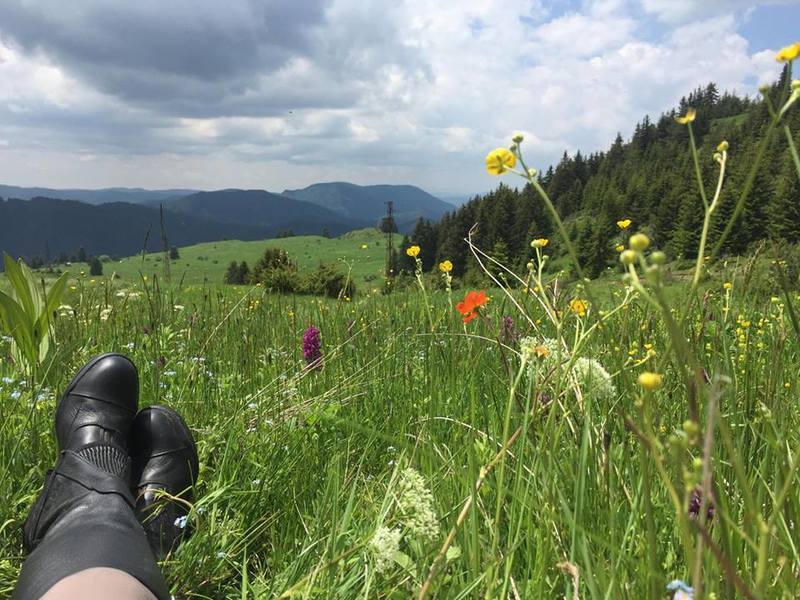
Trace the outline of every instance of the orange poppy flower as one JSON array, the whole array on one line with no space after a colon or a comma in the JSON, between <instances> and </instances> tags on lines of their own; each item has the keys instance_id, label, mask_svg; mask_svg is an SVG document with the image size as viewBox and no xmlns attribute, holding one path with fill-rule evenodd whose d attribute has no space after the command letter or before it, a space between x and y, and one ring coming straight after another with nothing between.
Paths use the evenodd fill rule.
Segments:
<instances>
[{"instance_id":1,"label":"orange poppy flower","mask_svg":"<svg viewBox=\"0 0 800 600\"><path fill-rule=\"evenodd\" d=\"M463 315L463 322L467 323L477 316L476 310L480 307L485 305L489 300L484 290L479 291L481 292L471 291L467 292L463 301L456 304L456 310Z\"/></svg>"},{"instance_id":2,"label":"orange poppy flower","mask_svg":"<svg viewBox=\"0 0 800 600\"><path fill-rule=\"evenodd\" d=\"M465 325L478 316L477 312L473 312L464 316L462 320Z\"/></svg>"}]
</instances>

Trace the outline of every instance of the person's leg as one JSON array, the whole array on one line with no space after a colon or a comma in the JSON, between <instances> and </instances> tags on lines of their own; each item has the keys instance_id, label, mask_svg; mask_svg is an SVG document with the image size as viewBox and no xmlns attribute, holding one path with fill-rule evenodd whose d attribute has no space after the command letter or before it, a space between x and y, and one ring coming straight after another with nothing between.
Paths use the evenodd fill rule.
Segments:
<instances>
[{"instance_id":1,"label":"person's leg","mask_svg":"<svg viewBox=\"0 0 800 600\"><path fill-rule=\"evenodd\" d=\"M74 378L59 402L56 414L56 432L60 454L57 464L47 476L44 487L29 514L23 529L24 548L30 553L22 568L12 600L39 600L59 583L88 569L105 568L122 571L139 582L160 600L170 599L169 592L145 533L134 512L135 501L131 491L131 460L128 454L129 435L138 405L138 376L135 366L125 356L110 354L94 358ZM78 577L87 586L74 598L85 598L95 586L84 577ZM110 593L105 597L116 598L118 594Z\"/></svg>"},{"instance_id":2,"label":"person's leg","mask_svg":"<svg viewBox=\"0 0 800 600\"><path fill-rule=\"evenodd\" d=\"M107 600L111 597L115 600L157 600L155 596L137 580L130 575L120 570L105 568L91 568L71 575L61 580L44 595L41 600Z\"/></svg>"}]
</instances>

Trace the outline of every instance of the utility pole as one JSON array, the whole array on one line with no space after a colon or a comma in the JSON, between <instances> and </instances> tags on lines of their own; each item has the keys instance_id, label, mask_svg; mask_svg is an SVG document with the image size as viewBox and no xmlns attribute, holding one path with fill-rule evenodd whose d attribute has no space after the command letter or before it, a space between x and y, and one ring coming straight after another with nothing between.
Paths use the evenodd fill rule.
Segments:
<instances>
[{"instance_id":1,"label":"utility pole","mask_svg":"<svg viewBox=\"0 0 800 600\"><path fill-rule=\"evenodd\" d=\"M394 277L394 258L393 237L395 226L393 216L394 205L393 201L386 202L387 208L387 215L384 221L384 227L386 235L386 266L385 268L387 277Z\"/></svg>"}]
</instances>

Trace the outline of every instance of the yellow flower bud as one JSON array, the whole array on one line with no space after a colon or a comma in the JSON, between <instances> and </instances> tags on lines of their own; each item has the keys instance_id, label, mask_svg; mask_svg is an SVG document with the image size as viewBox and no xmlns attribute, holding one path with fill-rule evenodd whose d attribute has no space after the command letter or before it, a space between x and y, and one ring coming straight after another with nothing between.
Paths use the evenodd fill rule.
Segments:
<instances>
[{"instance_id":1,"label":"yellow flower bud","mask_svg":"<svg viewBox=\"0 0 800 600\"><path fill-rule=\"evenodd\" d=\"M650 240L645 234L641 233L636 234L632 235L629 241L629 245L631 249L637 252L644 252L648 248L650 244Z\"/></svg>"},{"instance_id":2,"label":"yellow flower bud","mask_svg":"<svg viewBox=\"0 0 800 600\"><path fill-rule=\"evenodd\" d=\"M729 146L728 142L725 139L718 144L717 149L718 152L724 152L728 150Z\"/></svg>"},{"instance_id":3,"label":"yellow flower bud","mask_svg":"<svg viewBox=\"0 0 800 600\"><path fill-rule=\"evenodd\" d=\"M642 372L637 379L640 386L647 390L655 390L661 387L663 383L662 375L651 372Z\"/></svg>"},{"instance_id":4,"label":"yellow flower bud","mask_svg":"<svg viewBox=\"0 0 800 600\"><path fill-rule=\"evenodd\" d=\"M620 261L625 265L629 265L635 262L637 257L635 252L632 250L624 250L620 255Z\"/></svg>"},{"instance_id":5,"label":"yellow flower bud","mask_svg":"<svg viewBox=\"0 0 800 600\"><path fill-rule=\"evenodd\" d=\"M534 239L531 243L531 247L535 249L538 248L542 248L546 246L549 242L549 239L545 238L537 238L539 239Z\"/></svg>"},{"instance_id":6,"label":"yellow flower bud","mask_svg":"<svg viewBox=\"0 0 800 600\"><path fill-rule=\"evenodd\" d=\"M659 265L663 265L666 261L666 256L664 252L660 251L654 251L650 256L650 261L654 264Z\"/></svg>"},{"instance_id":7,"label":"yellow flower bud","mask_svg":"<svg viewBox=\"0 0 800 600\"><path fill-rule=\"evenodd\" d=\"M524 135L520 132L515 132L512 136L512 141L517 145L521 144L524 139Z\"/></svg>"},{"instance_id":8,"label":"yellow flower bud","mask_svg":"<svg viewBox=\"0 0 800 600\"><path fill-rule=\"evenodd\" d=\"M529 178L534 178L538 175L538 171L534 168L529 168L527 172Z\"/></svg>"}]
</instances>

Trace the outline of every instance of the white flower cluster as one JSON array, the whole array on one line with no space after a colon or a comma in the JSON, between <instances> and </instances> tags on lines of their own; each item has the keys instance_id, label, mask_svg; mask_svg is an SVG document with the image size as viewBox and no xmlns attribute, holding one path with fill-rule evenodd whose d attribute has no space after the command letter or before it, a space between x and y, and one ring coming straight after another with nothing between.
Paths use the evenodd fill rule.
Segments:
<instances>
[{"instance_id":1,"label":"white flower cluster","mask_svg":"<svg viewBox=\"0 0 800 600\"><path fill-rule=\"evenodd\" d=\"M548 373L556 368L559 361L563 364L569 361L570 356L566 349L560 347L558 341L550 338L543 338L541 342L527 336L520 341L520 350L529 365L528 370L529 377L533 377L537 369L541 372ZM571 374L585 394L589 394L598 399L610 399L616 394L616 389L609 374L598 360L590 358L580 357L575 360L571 370ZM540 358L534 350L538 347L544 348L547 355Z\"/></svg>"},{"instance_id":2,"label":"white flower cluster","mask_svg":"<svg viewBox=\"0 0 800 600\"><path fill-rule=\"evenodd\" d=\"M613 383L609 374L597 360L588 358L581 357L575 360L573 367L572 372L579 385L585 394L590 394L596 399L612 399L616 394L616 388Z\"/></svg>"},{"instance_id":3,"label":"white flower cluster","mask_svg":"<svg viewBox=\"0 0 800 600\"><path fill-rule=\"evenodd\" d=\"M401 472L397 490L398 494L397 506L400 518L411 534L417 537L428 539L433 539L439 534L439 524L434 505L433 495L427 487L423 478L415 469L408 467Z\"/></svg>"},{"instance_id":4,"label":"white flower cluster","mask_svg":"<svg viewBox=\"0 0 800 600\"><path fill-rule=\"evenodd\" d=\"M398 529L391 529L382 525L376 531L369 543L369 549L372 552L376 562L376 572L383 573L389 569L394 563L394 556L399 550L399 545L401 537L401 531Z\"/></svg>"}]
</instances>

